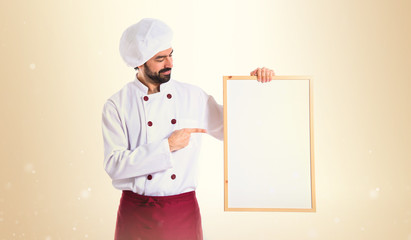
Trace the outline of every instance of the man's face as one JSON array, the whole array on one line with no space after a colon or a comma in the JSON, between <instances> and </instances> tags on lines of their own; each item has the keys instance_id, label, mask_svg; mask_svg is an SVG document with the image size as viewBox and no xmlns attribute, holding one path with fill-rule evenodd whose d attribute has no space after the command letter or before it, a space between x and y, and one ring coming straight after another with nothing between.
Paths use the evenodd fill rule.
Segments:
<instances>
[{"instance_id":1,"label":"man's face","mask_svg":"<svg viewBox=\"0 0 411 240\"><path fill-rule=\"evenodd\" d=\"M173 50L174 49L170 48L168 49L160 52L154 56L140 67L140 69L144 71L141 72L145 75L145 78L153 83L157 84L161 84L169 81L171 76L171 70L173 66L173 61L172 56Z\"/></svg>"}]
</instances>

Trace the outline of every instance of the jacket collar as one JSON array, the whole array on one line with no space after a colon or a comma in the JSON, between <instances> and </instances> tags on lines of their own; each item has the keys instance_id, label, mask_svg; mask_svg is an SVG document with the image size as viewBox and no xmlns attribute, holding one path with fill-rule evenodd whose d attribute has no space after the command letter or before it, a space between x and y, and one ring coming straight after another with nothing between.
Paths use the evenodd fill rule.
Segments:
<instances>
[{"instance_id":1,"label":"jacket collar","mask_svg":"<svg viewBox=\"0 0 411 240\"><path fill-rule=\"evenodd\" d=\"M134 83L142 93L146 95L148 92L148 87L146 86L135 77ZM171 82L174 80L170 79L169 81L160 85L160 92L164 92L168 90L170 88Z\"/></svg>"}]
</instances>

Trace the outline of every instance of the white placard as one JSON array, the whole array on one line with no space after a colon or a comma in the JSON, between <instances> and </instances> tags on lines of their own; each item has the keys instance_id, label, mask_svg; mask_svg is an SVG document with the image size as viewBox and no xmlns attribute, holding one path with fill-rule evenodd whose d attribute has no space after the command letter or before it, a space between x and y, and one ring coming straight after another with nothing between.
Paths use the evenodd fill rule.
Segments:
<instances>
[{"instance_id":1,"label":"white placard","mask_svg":"<svg viewBox=\"0 0 411 240\"><path fill-rule=\"evenodd\" d=\"M274 80L268 83L260 83L253 77L224 77L225 137L225 211L315 211L313 178L312 127L310 96L310 78L306 77L277 76Z\"/></svg>"}]
</instances>

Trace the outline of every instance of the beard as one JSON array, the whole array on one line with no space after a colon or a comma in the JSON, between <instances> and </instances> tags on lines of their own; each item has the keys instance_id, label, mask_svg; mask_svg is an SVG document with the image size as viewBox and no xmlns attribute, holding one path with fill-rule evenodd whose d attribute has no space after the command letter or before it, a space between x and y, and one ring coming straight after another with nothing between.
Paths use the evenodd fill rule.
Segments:
<instances>
[{"instance_id":1,"label":"beard","mask_svg":"<svg viewBox=\"0 0 411 240\"><path fill-rule=\"evenodd\" d=\"M166 68L162 69L158 72L155 72L150 69L145 62L144 67L145 65L145 70L144 74L154 83L159 84L165 83L169 81L171 77L171 74L165 75L161 74L170 70L172 69L170 68Z\"/></svg>"}]
</instances>

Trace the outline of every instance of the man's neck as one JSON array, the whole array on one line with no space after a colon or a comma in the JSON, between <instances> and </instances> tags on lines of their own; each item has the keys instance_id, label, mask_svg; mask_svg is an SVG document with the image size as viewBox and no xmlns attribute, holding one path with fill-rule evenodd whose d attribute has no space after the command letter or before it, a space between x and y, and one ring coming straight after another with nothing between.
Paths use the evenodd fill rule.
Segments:
<instances>
[{"instance_id":1,"label":"man's neck","mask_svg":"<svg viewBox=\"0 0 411 240\"><path fill-rule=\"evenodd\" d=\"M148 93L146 94L152 94L156 93L160 91L160 84L156 83L153 83L142 76L144 74L137 74L137 79L148 88Z\"/></svg>"}]
</instances>

